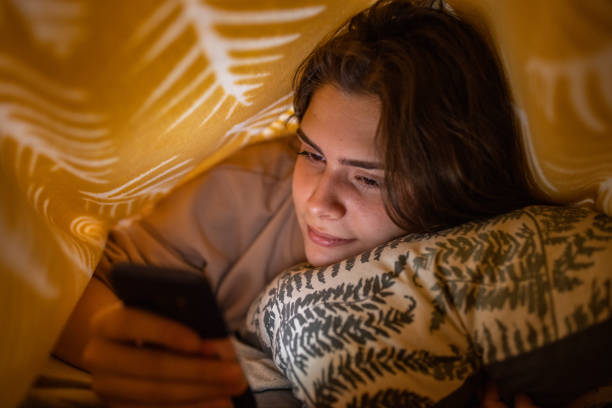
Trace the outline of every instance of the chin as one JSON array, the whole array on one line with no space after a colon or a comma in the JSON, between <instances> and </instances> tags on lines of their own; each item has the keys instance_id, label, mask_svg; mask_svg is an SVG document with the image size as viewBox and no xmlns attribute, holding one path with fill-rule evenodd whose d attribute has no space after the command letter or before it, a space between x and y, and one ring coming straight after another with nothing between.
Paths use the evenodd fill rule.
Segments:
<instances>
[{"instance_id":1,"label":"chin","mask_svg":"<svg viewBox=\"0 0 612 408\"><path fill-rule=\"evenodd\" d=\"M332 253L332 250L326 253L322 251L310 251L306 250L306 258L308 262L312 265L316 267L321 267L330 265L343 260L353 255L353 252L346 252L342 253L340 252L336 253Z\"/></svg>"}]
</instances>

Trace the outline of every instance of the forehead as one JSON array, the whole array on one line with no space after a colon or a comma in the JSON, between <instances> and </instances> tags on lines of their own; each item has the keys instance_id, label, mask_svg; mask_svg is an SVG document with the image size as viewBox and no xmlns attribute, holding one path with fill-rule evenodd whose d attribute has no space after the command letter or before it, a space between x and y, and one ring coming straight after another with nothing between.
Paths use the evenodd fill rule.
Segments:
<instances>
[{"instance_id":1,"label":"forehead","mask_svg":"<svg viewBox=\"0 0 612 408\"><path fill-rule=\"evenodd\" d=\"M374 150L374 141L377 131L380 114L380 102L378 98L373 96L345 92L332 85L326 84L321 87L314 93L300 125L305 134L319 146L344 144L346 149L361 146L363 150Z\"/></svg>"},{"instance_id":2,"label":"forehead","mask_svg":"<svg viewBox=\"0 0 612 408\"><path fill-rule=\"evenodd\" d=\"M380 101L377 96L353 93L345 91L331 84L324 84L314 92L307 110L303 119L314 116L318 121L331 121L345 125L352 124L357 128L368 130L376 130L380 116Z\"/></svg>"}]
</instances>

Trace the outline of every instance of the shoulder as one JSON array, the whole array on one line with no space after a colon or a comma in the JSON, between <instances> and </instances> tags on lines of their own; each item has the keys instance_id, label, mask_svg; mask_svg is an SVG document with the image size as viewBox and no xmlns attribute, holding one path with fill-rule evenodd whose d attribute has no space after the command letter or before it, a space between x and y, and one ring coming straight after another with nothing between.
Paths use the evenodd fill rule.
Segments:
<instances>
[{"instance_id":1,"label":"shoulder","mask_svg":"<svg viewBox=\"0 0 612 408\"><path fill-rule=\"evenodd\" d=\"M171 192L150 207L143 210L138 217L168 218L171 222L176 221L177 213L192 214L214 214L218 217L227 210L243 203L246 199L252 204L264 200L266 207L275 208L285 199L290 189L296 149L293 136L252 144L242 149L220 163L174 188Z\"/></svg>"},{"instance_id":2,"label":"shoulder","mask_svg":"<svg viewBox=\"0 0 612 408\"><path fill-rule=\"evenodd\" d=\"M246 199L251 200L261 197L266 202L270 201L277 204L284 199L291 187L291 181L297 148L295 137L291 136L253 144L238 151L220 163L186 181L175 188L155 205L156 211L167 207L171 212L181 206L203 208L219 205L227 206L227 203L239 203Z\"/></svg>"},{"instance_id":3,"label":"shoulder","mask_svg":"<svg viewBox=\"0 0 612 408\"><path fill-rule=\"evenodd\" d=\"M209 214L214 214L215 219L221 220L223 216L235 217L237 211L241 213L240 222L245 223L247 219L260 220L267 219L291 197L291 183L297 149L294 136L254 144L242 149L207 171L202 173L176 189L161 205L168 207L168 211L174 212L180 205L187 211L196 215L201 222L209 224Z\"/></svg>"},{"instance_id":4,"label":"shoulder","mask_svg":"<svg viewBox=\"0 0 612 408\"><path fill-rule=\"evenodd\" d=\"M285 179L291 175L293 168L297 151L297 146L294 135L273 140L257 143L244 148L240 150L221 163L209 171L212 173L227 172L232 173L242 173L274 178L275 179Z\"/></svg>"}]
</instances>

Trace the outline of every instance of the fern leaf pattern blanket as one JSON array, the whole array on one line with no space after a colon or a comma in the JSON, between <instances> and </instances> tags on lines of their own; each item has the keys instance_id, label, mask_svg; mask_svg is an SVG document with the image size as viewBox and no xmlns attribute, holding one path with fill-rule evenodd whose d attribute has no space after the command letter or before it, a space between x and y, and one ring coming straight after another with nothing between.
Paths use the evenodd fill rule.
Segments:
<instances>
[{"instance_id":1,"label":"fern leaf pattern blanket","mask_svg":"<svg viewBox=\"0 0 612 408\"><path fill-rule=\"evenodd\" d=\"M253 304L247 318L247 331L257 336L260 346L270 353L276 365L294 385L294 394L307 406L326 407L406 407L463 406L468 403L483 372L496 382L503 398L509 399L517 392L527 392L541 406L559 406L610 380L612 373L612 351L609 346L612 330L610 289L612 278L612 218L586 209L542 206L532 206L482 222L473 222L434 234L408 235L336 264L319 268L305 264L289 269L275 279Z\"/></svg>"}]
</instances>

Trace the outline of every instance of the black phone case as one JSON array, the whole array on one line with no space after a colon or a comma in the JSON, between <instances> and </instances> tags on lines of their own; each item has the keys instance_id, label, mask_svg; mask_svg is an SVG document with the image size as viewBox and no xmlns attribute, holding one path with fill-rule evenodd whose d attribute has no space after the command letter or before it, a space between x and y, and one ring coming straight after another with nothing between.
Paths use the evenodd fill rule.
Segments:
<instances>
[{"instance_id":1,"label":"black phone case","mask_svg":"<svg viewBox=\"0 0 612 408\"><path fill-rule=\"evenodd\" d=\"M204 339L228 337L228 330L211 288L205 277L194 273L178 269L126 264L117 264L111 271L111 282L118 296L127 306L140 308L177 321L192 328Z\"/></svg>"},{"instance_id":2,"label":"black phone case","mask_svg":"<svg viewBox=\"0 0 612 408\"><path fill-rule=\"evenodd\" d=\"M177 321L194 329L201 337L206 339L223 338L229 335L225 321L216 301L213 291L205 277L191 272L175 268L167 268L130 264L118 264L113 266L110 275L110 279L117 296L128 306L142 309ZM253 408L257 406L251 391L248 387L245 393L232 399L235 407L240 408Z\"/></svg>"}]
</instances>

